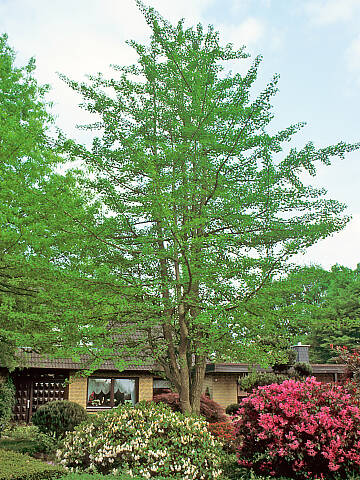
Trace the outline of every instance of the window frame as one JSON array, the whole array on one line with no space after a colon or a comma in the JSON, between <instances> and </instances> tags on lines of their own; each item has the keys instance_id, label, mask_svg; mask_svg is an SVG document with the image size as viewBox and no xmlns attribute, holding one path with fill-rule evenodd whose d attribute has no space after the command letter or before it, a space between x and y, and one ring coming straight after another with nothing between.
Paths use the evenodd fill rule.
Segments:
<instances>
[{"instance_id":1,"label":"window frame","mask_svg":"<svg viewBox=\"0 0 360 480\"><path fill-rule=\"evenodd\" d=\"M135 380L135 405L139 400L139 377L119 376L112 376L101 375L97 376L91 376L87 378L86 397L86 410L89 411L110 410L117 407L119 405L114 405L114 388L115 380L120 379L131 380ZM110 387L110 407L98 406L88 406L88 402L89 392L88 393L89 385L89 379L98 379L111 380Z\"/></svg>"}]
</instances>

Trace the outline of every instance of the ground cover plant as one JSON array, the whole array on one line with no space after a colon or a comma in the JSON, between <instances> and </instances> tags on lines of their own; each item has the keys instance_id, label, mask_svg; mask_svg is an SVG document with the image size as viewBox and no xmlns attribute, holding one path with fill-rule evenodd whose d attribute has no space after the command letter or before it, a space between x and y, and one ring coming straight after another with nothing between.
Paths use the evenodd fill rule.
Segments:
<instances>
[{"instance_id":1,"label":"ground cover plant","mask_svg":"<svg viewBox=\"0 0 360 480\"><path fill-rule=\"evenodd\" d=\"M223 453L222 446L207 429L206 421L198 417L188 416L172 411L169 407L161 403L157 404L145 402L141 402L134 407L125 405L111 411L96 416L67 434L57 454L57 459L70 471L108 474L126 473L147 477L172 477L183 480L191 480L198 478L209 480L220 478Z\"/></svg>"},{"instance_id":2,"label":"ground cover plant","mask_svg":"<svg viewBox=\"0 0 360 480\"><path fill-rule=\"evenodd\" d=\"M62 467L48 464L17 452L0 449L0 480L47 480L55 478L59 478L64 475L64 470Z\"/></svg>"},{"instance_id":3,"label":"ground cover plant","mask_svg":"<svg viewBox=\"0 0 360 480\"><path fill-rule=\"evenodd\" d=\"M360 402L342 386L334 384L323 384L310 377L303 381L286 380L282 383L260 387L243 400L238 417L234 422L236 435L241 436L241 444L238 450L239 464L263 474L296 476L302 478L334 478L334 472L345 478L348 470L360 475Z\"/></svg>"}]
</instances>

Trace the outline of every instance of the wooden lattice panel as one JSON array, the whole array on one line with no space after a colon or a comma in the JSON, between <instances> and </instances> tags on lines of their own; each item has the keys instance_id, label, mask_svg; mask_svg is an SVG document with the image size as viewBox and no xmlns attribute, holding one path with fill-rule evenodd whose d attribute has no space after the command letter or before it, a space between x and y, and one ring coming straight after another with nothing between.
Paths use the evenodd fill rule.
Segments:
<instances>
[{"instance_id":1,"label":"wooden lattice panel","mask_svg":"<svg viewBox=\"0 0 360 480\"><path fill-rule=\"evenodd\" d=\"M14 378L16 389L16 402L14 410L14 420L17 422L29 422L31 417L38 407L50 401L58 400L62 400L66 398L66 389L64 385L68 375L59 373L42 373L29 371L25 373L19 372Z\"/></svg>"}]
</instances>

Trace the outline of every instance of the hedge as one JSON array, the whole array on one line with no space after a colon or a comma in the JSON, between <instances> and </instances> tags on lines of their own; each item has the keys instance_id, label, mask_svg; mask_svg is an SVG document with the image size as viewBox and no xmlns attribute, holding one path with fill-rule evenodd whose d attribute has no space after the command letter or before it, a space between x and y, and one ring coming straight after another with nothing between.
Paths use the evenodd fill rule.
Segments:
<instances>
[{"instance_id":1,"label":"hedge","mask_svg":"<svg viewBox=\"0 0 360 480\"><path fill-rule=\"evenodd\" d=\"M62 467L50 465L41 461L32 458L26 455L11 451L0 449L0 480L47 480L57 478L64 476L64 470Z\"/></svg>"}]
</instances>

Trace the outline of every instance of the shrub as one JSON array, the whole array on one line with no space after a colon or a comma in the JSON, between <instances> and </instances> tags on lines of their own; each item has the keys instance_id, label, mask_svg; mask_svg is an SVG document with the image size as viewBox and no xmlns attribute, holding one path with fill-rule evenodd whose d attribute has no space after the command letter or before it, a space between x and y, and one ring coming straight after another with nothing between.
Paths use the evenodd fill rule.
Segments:
<instances>
[{"instance_id":1,"label":"shrub","mask_svg":"<svg viewBox=\"0 0 360 480\"><path fill-rule=\"evenodd\" d=\"M322 384L311 377L302 382L289 379L283 383L261 387L248 397L243 400L239 416L235 423L235 434L241 436L241 445L238 451L239 463L260 473L291 475L298 475L304 478L318 478L323 474L332 477L333 471L344 476L347 470L360 471L360 405L344 387L334 384Z\"/></svg>"},{"instance_id":2,"label":"shrub","mask_svg":"<svg viewBox=\"0 0 360 480\"><path fill-rule=\"evenodd\" d=\"M227 406L225 410L226 414L232 416L236 415L236 414L240 407L240 404L236 404L238 403L234 404L231 404Z\"/></svg>"},{"instance_id":3,"label":"shrub","mask_svg":"<svg viewBox=\"0 0 360 480\"><path fill-rule=\"evenodd\" d=\"M200 414L205 417L206 421L210 423L222 422L229 421L225 413L223 408L216 402L203 395L202 394L200 402ZM161 402L166 404L175 412L181 412L179 396L177 393L166 393L154 396L153 402L157 403Z\"/></svg>"},{"instance_id":4,"label":"shrub","mask_svg":"<svg viewBox=\"0 0 360 480\"><path fill-rule=\"evenodd\" d=\"M57 453L57 457L65 467L71 471L82 471L106 474L111 472L115 475L121 472L145 477L170 478L185 480L203 479L208 480L219 478L221 471L220 467L223 454L221 444L208 432L205 420L198 417L184 415L173 411L166 405L146 402L140 402L134 407L125 404L116 409L97 416L88 422L77 427L74 432L68 433Z\"/></svg>"},{"instance_id":5,"label":"shrub","mask_svg":"<svg viewBox=\"0 0 360 480\"><path fill-rule=\"evenodd\" d=\"M47 480L60 477L64 475L64 469L58 466L54 466L34 459L26 455L19 453L0 449L0 480Z\"/></svg>"},{"instance_id":6,"label":"shrub","mask_svg":"<svg viewBox=\"0 0 360 480\"><path fill-rule=\"evenodd\" d=\"M10 421L12 417L13 410L15 403L15 388L11 379L7 378L6 380L0 382L0 437L1 434L7 426Z\"/></svg>"},{"instance_id":7,"label":"shrub","mask_svg":"<svg viewBox=\"0 0 360 480\"><path fill-rule=\"evenodd\" d=\"M33 456L37 456L37 454L50 454L55 453L57 446L55 439L48 436L39 432L37 436L32 440L17 440L5 438L0 441L0 448L28 454Z\"/></svg>"},{"instance_id":8,"label":"shrub","mask_svg":"<svg viewBox=\"0 0 360 480\"><path fill-rule=\"evenodd\" d=\"M65 400L60 400L56 401L50 402L39 407L38 409L32 417L32 421L39 429L42 433L53 436L56 438L60 438L64 436L66 432L71 431L79 424L87 419L87 414L84 408L76 403Z\"/></svg>"},{"instance_id":9,"label":"shrub","mask_svg":"<svg viewBox=\"0 0 360 480\"><path fill-rule=\"evenodd\" d=\"M270 385L276 383L280 384L289 378L289 376L280 374L271 373L267 373L253 372L246 376L242 377L239 383L241 390L249 393L260 386Z\"/></svg>"},{"instance_id":10,"label":"shrub","mask_svg":"<svg viewBox=\"0 0 360 480\"><path fill-rule=\"evenodd\" d=\"M222 443L224 451L234 453L236 449L236 441L234 425L228 421L226 422L220 422L208 424L208 430Z\"/></svg>"},{"instance_id":11,"label":"shrub","mask_svg":"<svg viewBox=\"0 0 360 480\"><path fill-rule=\"evenodd\" d=\"M338 357L337 355L336 361L346 364L346 373L347 377L352 379L354 383L360 385L360 348L353 349L349 349L345 346L339 346L335 347L332 345L330 345L332 349L336 350Z\"/></svg>"},{"instance_id":12,"label":"shrub","mask_svg":"<svg viewBox=\"0 0 360 480\"><path fill-rule=\"evenodd\" d=\"M296 362L293 367L295 374L295 376L302 377L307 377L312 375L313 371L313 370L310 364L305 362Z\"/></svg>"}]
</instances>

